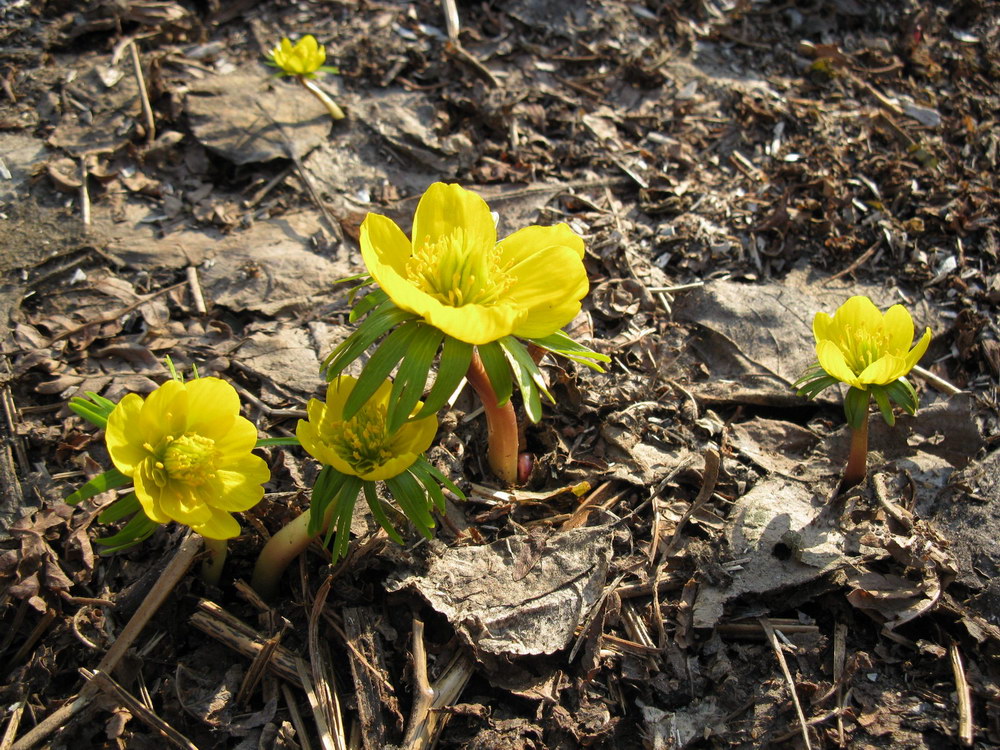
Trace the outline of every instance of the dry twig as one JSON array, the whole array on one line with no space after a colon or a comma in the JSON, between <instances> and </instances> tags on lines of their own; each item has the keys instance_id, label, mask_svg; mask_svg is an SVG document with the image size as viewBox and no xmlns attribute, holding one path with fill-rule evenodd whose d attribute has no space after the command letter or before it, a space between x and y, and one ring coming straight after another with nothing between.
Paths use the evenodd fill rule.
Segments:
<instances>
[{"instance_id":1,"label":"dry twig","mask_svg":"<svg viewBox=\"0 0 1000 750\"><path fill-rule=\"evenodd\" d=\"M783 674L786 680L799 721L806 750L811 750L811 745L808 727L792 676L789 669L775 631L769 620L765 618L759 618L760 623L764 630L777 658Z\"/></svg>"}]
</instances>

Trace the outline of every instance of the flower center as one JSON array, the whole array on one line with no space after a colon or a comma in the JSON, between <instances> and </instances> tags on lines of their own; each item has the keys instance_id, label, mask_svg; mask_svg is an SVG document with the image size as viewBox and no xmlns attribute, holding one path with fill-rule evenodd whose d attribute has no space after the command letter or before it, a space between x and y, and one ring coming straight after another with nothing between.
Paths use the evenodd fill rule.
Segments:
<instances>
[{"instance_id":1,"label":"flower center","mask_svg":"<svg viewBox=\"0 0 1000 750\"><path fill-rule=\"evenodd\" d=\"M842 333L843 347L846 362L855 374L860 374L865 368L885 355L888 351L888 339L884 331L861 327L845 326Z\"/></svg>"},{"instance_id":2,"label":"flower center","mask_svg":"<svg viewBox=\"0 0 1000 750\"><path fill-rule=\"evenodd\" d=\"M163 457L156 463L156 467L166 474L165 479L176 480L192 486L198 486L214 476L220 453L213 440L196 434L186 434L177 438L167 437L165 449L157 453Z\"/></svg>"},{"instance_id":3,"label":"flower center","mask_svg":"<svg viewBox=\"0 0 1000 750\"><path fill-rule=\"evenodd\" d=\"M470 304L491 305L503 296L513 281L510 275L500 267L498 255L493 247L485 249L467 241L463 227L457 227L448 235L443 236L434 241L428 236L416 247L406 266L407 277L420 289L448 306L459 307Z\"/></svg>"},{"instance_id":4,"label":"flower center","mask_svg":"<svg viewBox=\"0 0 1000 750\"><path fill-rule=\"evenodd\" d=\"M394 457L386 427L385 411L374 404L366 404L349 421L332 423L329 432L329 443L340 457L361 475L366 474Z\"/></svg>"}]
</instances>

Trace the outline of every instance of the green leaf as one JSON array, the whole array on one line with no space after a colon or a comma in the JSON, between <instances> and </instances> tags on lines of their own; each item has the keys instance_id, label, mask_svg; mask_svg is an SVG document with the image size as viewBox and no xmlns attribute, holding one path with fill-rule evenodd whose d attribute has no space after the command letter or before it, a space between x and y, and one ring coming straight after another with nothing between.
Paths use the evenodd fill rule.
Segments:
<instances>
[{"instance_id":1,"label":"green leaf","mask_svg":"<svg viewBox=\"0 0 1000 750\"><path fill-rule=\"evenodd\" d=\"M102 429L106 428L107 420L117 404L93 392L86 392L87 398L75 397L68 403L69 408L80 417Z\"/></svg>"},{"instance_id":2,"label":"green leaf","mask_svg":"<svg viewBox=\"0 0 1000 750\"><path fill-rule=\"evenodd\" d=\"M258 439L255 445L255 448L282 446L299 446L300 444L298 437L290 436L288 437L265 438Z\"/></svg>"},{"instance_id":3,"label":"green leaf","mask_svg":"<svg viewBox=\"0 0 1000 750\"><path fill-rule=\"evenodd\" d=\"M510 335L499 340L499 344L507 354L517 383L519 387L527 416L534 424L541 420L541 407L539 391L543 392L550 401L554 403L554 399L545 387L541 374L530 355L522 344Z\"/></svg>"},{"instance_id":4,"label":"green leaf","mask_svg":"<svg viewBox=\"0 0 1000 750\"><path fill-rule=\"evenodd\" d=\"M491 342L484 345L478 345L477 348L482 364L497 397L497 406L503 406L508 402L512 394L513 384L510 365L503 351L498 342Z\"/></svg>"},{"instance_id":5,"label":"green leaf","mask_svg":"<svg viewBox=\"0 0 1000 750\"><path fill-rule=\"evenodd\" d=\"M64 501L69 505L75 505L96 495L114 488L120 487L133 481L114 467L87 482L67 497Z\"/></svg>"},{"instance_id":6,"label":"green leaf","mask_svg":"<svg viewBox=\"0 0 1000 750\"><path fill-rule=\"evenodd\" d=\"M386 514L384 505L382 501L378 496L374 482L368 481L363 483L363 488L366 501L375 519L393 541L400 545L404 544L402 537L395 528Z\"/></svg>"},{"instance_id":7,"label":"green leaf","mask_svg":"<svg viewBox=\"0 0 1000 750\"><path fill-rule=\"evenodd\" d=\"M870 390L876 402L885 422L890 426L894 426L895 422L895 418L890 400L882 387L872 385Z\"/></svg>"},{"instance_id":8,"label":"green leaf","mask_svg":"<svg viewBox=\"0 0 1000 750\"><path fill-rule=\"evenodd\" d=\"M415 526L420 533L427 538L431 538L431 530L435 524L428 508L428 500L421 485L409 472L404 472L385 481L386 485L404 513Z\"/></svg>"},{"instance_id":9,"label":"green leaf","mask_svg":"<svg viewBox=\"0 0 1000 750\"><path fill-rule=\"evenodd\" d=\"M604 354L595 351L574 340L561 329L545 337L525 339L528 341L548 351L559 354L567 358L584 365L599 372L605 371L597 362L609 363L611 358Z\"/></svg>"},{"instance_id":10,"label":"green leaf","mask_svg":"<svg viewBox=\"0 0 1000 750\"><path fill-rule=\"evenodd\" d=\"M395 306L391 300L387 300L383 305L365 319L363 323L346 339L338 345L324 361L323 368L327 381L331 381L380 337L394 326L409 320L416 320L416 316Z\"/></svg>"},{"instance_id":11,"label":"green leaf","mask_svg":"<svg viewBox=\"0 0 1000 750\"><path fill-rule=\"evenodd\" d=\"M868 410L870 399L870 395L868 391L852 387L848 391L845 397L844 402L845 415L848 423L852 429L859 429L868 417Z\"/></svg>"},{"instance_id":12,"label":"green leaf","mask_svg":"<svg viewBox=\"0 0 1000 750\"><path fill-rule=\"evenodd\" d=\"M94 541L107 548L106 552L117 552L131 547L147 539L156 529L160 525L147 517L141 508L118 533L109 537L99 538Z\"/></svg>"},{"instance_id":13,"label":"green leaf","mask_svg":"<svg viewBox=\"0 0 1000 750\"><path fill-rule=\"evenodd\" d=\"M97 520L102 524L109 524L114 523L142 508L134 491L115 501L108 507L102 511Z\"/></svg>"},{"instance_id":14,"label":"green leaf","mask_svg":"<svg viewBox=\"0 0 1000 750\"><path fill-rule=\"evenodd\" d=\"M408 470L423 486L427 496L432 501L435 508L441 513L445 513L445 499L439 483L416 461Z\"/></svg>"},{"instance_id":15,"label":"green leaf","mask_svg":"<svg viewBox=\"0 0 1000 750\"><path fill-rule=\"evenodd\" d=\"M431 366L444 337L443 333L437 328L421 323L413 323L415 332L405 353L394 381L387 411L386 428L389 434L394 433L408 418L422 395Z\"/></svg>"},{"instance_id":16,"label":"green leaf","mask_svg":"<svg viewBox=\"0 0 1000 750\"><path fill-rule=\"evenodd\" d=\"M407 322L392 331L379 346L365 365L353 389L344 403L343 416L344 421L351 419L370 398L389 376L391 372L407 353L411 343L419 328L419 324L415 322Z\"/></svg>"},{"instance_id":17,"label":"green leaf","mask_svg":"<svg viewBox=\"0 0 1000 750\"><path fill-rule=\"evenodd\" d=\"M473 346L467 343L445 335L436 378L428 396L416 418L422 418L436 413L443 407L468 371L472 356Z\"/></svg>"},{"instance_id":18,"label":"green leaf","mask_svg":"<svg viewBox=\"0 0 1000 750\"><path fill-rule=\"evenodd\" d=\"M334 531L336 532L331 552L334 561L338 560L345 556L348 551L353 514L358 495L363 485L362 480L355 476L348 476L337 494L335 516L329 527L324 542L329 547L329 541Z\"/></svg>"},{"instance_id":19,"label":"green leaf","mask_svg":"<svg viewBox=\"0 0 1000 750\"><path fill-rule=\"evenodd\" d=\"M793 388L800 388L804 384L817 379L825 377L830 377L822 367L817 363L807 368L803 373L793 384Z\"/></svg>"},{"instance_id":20,"label":"green leaf","mask_svg":"<svg viewBox=\"0 0 1000 750\"><path fill-rule=\"evenodd\" d=\"M324 466L317 477L312 492L309 511L310 515L307 530L309 534L318 534L326 525L326 517L328 508L335 498L346 480L346 476L330 466Z\"/></svg>"},{"instance_id":21,"label":"green leaf","mask_svg":"<svg viewBox=\"0 0 1000 750\"><path fill-rule=\"evenodd\" d=\"M889 398L904 409L910 416L914 416L919 405L919 398L913 387L906 378L900 378L884 387Z\"/></svg>"},{"instance_id":22,"label":"green leaf","mask_svg":"<svg viewBox=\"0 0 1000 750\"><path fill-rule=\"evenodd\" d=\"M361 297L353 306L349 315L349 322L354 323L373 309L381 305L388 299L388 295L381 289L375 289Z\"/></svg>"},{"instance_id":23,"label":"green leaf","mask_svg":"<svg viewBox=\"0 0 1000 750\"><path fill-rule=\"evenodd\" d=\"M839 381L834 377L827 375L823 375L803 385L796 391L797 395L811 399L827 388L837 384Z\"/></svg>"},{"instance_id":24,"label":"green leaf","mask_svg":"<svg viewBox=\"0 0 1000 750\"><path fill-rule=\"evenodd\" d=\"M419 456L415 463L420 465L422 469L428 473L433 477L441 484L462 500L467 500L467 498L461 490L446 476L441 472L423 456Z\"/></svg>"}]
</instances>

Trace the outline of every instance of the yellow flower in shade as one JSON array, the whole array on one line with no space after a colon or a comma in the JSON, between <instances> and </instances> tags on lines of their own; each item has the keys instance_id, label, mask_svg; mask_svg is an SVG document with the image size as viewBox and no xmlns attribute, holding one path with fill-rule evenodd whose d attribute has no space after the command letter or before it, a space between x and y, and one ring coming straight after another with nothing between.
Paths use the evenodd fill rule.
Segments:
<instances>
[{"instance_id":1,"label":"yellow flower in shade","mask_svg":"<svg viewBox=\"0 0 1000 750\"><path fill-rule=\"evenodd\" d=\"M344 375L333 380L328 387L325 403L312 398L307 406L308 420L298 421L296 434L304 449L316 459L343 474L356 476L365 481L388 480L408 470L433 441L438 425L435 415L410 421L391 434L386 429L387 410L392 388L391 380L384 381L370 398L350 420L343 420L344 405L357 382L355 378ZM423 405L418 402L415 412Z\"/></svg>"},{"instance_id":2,"label":"yellow flower in shade","mask_svg":"<svg viewBox=\"0 0 1000 750\"><path fill-rule=\"evenodd\" d=\"M221 540L238 536L241 527L230 513L248 510L259 502L270 473L265 461L251 452L257 442L257 430L251 422L239 415L240 403L235 388L218 378L206 377L184 383L174 380L167 381L145 399L135 394L126 395L107 418L106 441L110 456L118 471L133 479L136 495L146 515L156 523L176 521L189 526L204 537Z\"/></svg>"},{"instance_id":3,"label":"yellow flower in shade","mask_svg":"<svg viewBox=\"0 0 1000 750\"><path fill-rule=\"evenodd\" d=\"M413 220L412 243L390 218L370 213L362 224L360 235L361 252L371 276L397 306L420 317L449 336L470 344L483 345L510 335L526 338L541 338L556 332L576 316L589 286L583 263L584 243L566 224L526 227L498 242L494 220L483 198L457 185L435 183L422 195Z\"/></svg>"},{"instance_id":4,"label":"yellow flower in shade","mask_svg":"<svg viewBox=\"0 0 1000 750\"><path fill-rule=\"evenodd\" d=\"M288 38L284 38L269 54L272 63L286 74L298 76L313 77L316 71L322 67L326 59L326 53L323 45L319 45L313 35L306 35L293 45Z\"/></svg>"},{"instance_id":5,"label":"yellow flower in shade","mask_svg":"<svg viewBox=\"0 0 1000 750\"><path fill-rule=\"evenodd\" d=\"M905 376L916 364L926 351L931 338L931 331L928 327L919 341L910 349L914 335L914 324L910 314L902 305L893 305L883 315L867 296L854 296L841 305L832 317L822 312L815 314L813 328L819 365L829 376L861 390L867 390L871 385L880 386L887 385Z\"/></svg>"}]
</instances>

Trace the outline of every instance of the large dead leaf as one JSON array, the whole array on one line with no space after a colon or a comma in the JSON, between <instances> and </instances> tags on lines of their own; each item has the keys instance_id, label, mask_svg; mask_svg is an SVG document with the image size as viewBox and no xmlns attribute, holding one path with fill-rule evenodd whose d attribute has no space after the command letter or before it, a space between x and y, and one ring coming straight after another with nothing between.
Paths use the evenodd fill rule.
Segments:
<instances>
[{"instance_id":1,"label":"large dead leaf","mask_svg":"<svg viewBox=\"0 0 1000 750\"><path fill-rule=\"evenodd\" d=\"M406 587L415 589L438 611L445 615L462 638L478 652L491 656L522 656L554 653L568 645L578 625L591 609L602 592L611 553L611 529L606 525L556 533L548 537L524 536L509 537L489 545L448 549L439 557L432 558L427 573L405 575L390 584L393 591Z\"/></svg>"},{"instance_id":2,"label":"large dead leaf","mask_svg":"<svg viewBox=\"0 0 1000 750\"><path fill-rule=\"evenodd\" d=\"M292 149L300 158L327 139L332 121L322 104L304 89L288 81L280 81L252 72L240 72L222 76L211 76L192 84L185 100L185 107L193 134L203 145L236 164L269 161L278 158L291 158Z\"/></svg>"}]
</instances>

